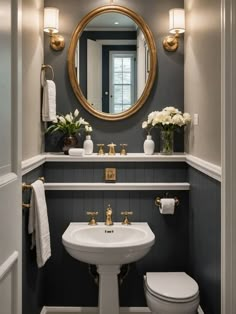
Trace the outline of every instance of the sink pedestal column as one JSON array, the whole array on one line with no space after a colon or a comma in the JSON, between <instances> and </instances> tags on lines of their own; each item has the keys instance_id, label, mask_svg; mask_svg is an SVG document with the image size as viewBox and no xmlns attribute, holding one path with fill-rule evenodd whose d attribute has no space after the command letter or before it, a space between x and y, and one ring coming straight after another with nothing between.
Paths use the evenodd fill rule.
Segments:
<instances>
[{"instance_id":1,"label":"sink pedestal column","mask_svg":"<svg viewBox=\"0 0 236 314\"><path fill-rule=\"evenodd\" d=\"M118 265L98 265L97 270L99 274L99 314L119 314L119 297L118 282L118 278L117 276L120 272L120 266Z\"/></svg>"}]
</instances>

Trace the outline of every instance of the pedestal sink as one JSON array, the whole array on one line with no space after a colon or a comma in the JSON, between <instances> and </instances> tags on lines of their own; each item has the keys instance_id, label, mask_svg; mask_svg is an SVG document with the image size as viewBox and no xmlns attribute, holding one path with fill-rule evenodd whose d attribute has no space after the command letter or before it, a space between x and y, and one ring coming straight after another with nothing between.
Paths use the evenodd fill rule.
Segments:
<instances>
[{"instance_id":1,"label":"pedestal sink","mask_svg":"<svg viewBox=\"0 0 236 314\"><path fill-rule=\"evenodd\" d=\"M119 305L118 284L117 275L119 274L121 265L137 261L143 257L148 253L155 241L155 236L147 223L134 223L130 225L123 225L120 223L116 223L111 226L107 226L101 223L95 226L91 226L86 223L70 223L70 224L62 236L62 241L68 253L77 260L91 264L97 265L97 270L99 274L99 314L119 314Z\"/></svg>"}]
</instances>

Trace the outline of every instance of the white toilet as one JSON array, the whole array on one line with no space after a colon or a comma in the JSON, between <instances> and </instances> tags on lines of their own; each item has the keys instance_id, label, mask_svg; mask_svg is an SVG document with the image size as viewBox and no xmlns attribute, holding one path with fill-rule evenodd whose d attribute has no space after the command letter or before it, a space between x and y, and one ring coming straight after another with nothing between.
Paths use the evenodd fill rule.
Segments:
<instances>
[{"instance_id":1,"label":"white toilet","mask_svg":"<svg viewBox=\"0 0 236 314\"><path fill-rule=\"evenodd\" d=\"M152 313L163 314L196 314L199 304L200 300L199 295L199 289L198 285L195 280L188 275L184 272L148 272L144 278L144 287L147 304Z\"/></svg>"}]
</instances>

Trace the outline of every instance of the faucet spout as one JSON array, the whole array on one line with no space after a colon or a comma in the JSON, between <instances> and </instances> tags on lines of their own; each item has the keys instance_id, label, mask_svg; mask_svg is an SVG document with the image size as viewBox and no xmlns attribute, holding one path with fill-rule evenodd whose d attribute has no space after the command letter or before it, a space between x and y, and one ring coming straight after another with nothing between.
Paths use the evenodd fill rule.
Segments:
<instances>
[{"instance_id":1,"label":"faucet spout","mask_svg":"<svg viewBox=\"0 0 236 314\"><path fill-rule=\"evenodd\" d=\"M109 204L106 210L106 216L105 225L113 225L112 216L112 209Z\"/></svg>"}]
</instances>

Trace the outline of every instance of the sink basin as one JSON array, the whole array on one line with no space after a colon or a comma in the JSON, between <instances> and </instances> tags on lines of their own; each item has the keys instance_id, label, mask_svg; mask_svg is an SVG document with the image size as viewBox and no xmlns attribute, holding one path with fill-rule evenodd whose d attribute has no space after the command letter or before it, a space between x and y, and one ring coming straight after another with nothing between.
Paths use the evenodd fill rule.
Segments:
<instances>
[{"instance_id":1,"label":"sink basin","mask_svg":"<svg viewBox=\"0 0 236 314\"><path fill-rule=\"evenodd\" d=\"M111 226L107 226L101 223L95 226L91 226L86 223L71 223L63 234L62 239L63 243L68 253L74 258L87 263L99 265L118 265L130 263L136 261L146 255L155 241L155 237L147 223L134 223L130 225L123 225L120 223L116 223Z\"/></svg>"},{"instance_id":2,"label":"sink basin","mask_svg":"<svg viewBox=\"0 0 236 314\"><path fill-rule=\"evenodd\" d=\"M62 236L62 241L68 253L77 260L97 265L97 271L99 275L99 314L119 314L119 292L118 279L117 275L119 274L121 265L133 262L138 260L145 256L148 253L155 241L155 236L151 230L147 223L134 223L130 225L123 225L120 223L116 223L111 226L107 226L101 223L95 226L91 226L86 223L70 223L70 224Z\"/></svg>"}]
</instances>

